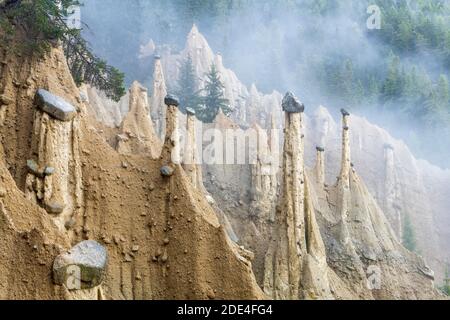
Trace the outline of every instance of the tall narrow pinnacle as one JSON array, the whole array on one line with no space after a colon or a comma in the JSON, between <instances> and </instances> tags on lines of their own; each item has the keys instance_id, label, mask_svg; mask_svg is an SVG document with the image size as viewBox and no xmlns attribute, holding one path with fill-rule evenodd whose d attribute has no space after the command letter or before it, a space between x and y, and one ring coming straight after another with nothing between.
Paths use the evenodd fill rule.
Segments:
<instances>
[{"instance_id":1,"label":"tall narrow pinnacle","mask_svg":"<svg viewBox=\"0 0 450 320\"><path fill-rule=\"evenodd\" d=\"M155 133L153 123L149 113L148 90L136 81L135 81L129 90L129 110L122 122L120 130L121 134L118 136L117 151L122 154L134 154L138 153L149 154L155 159L159 157L161 150L161 142Z\"/></svg>"},{"instance_id":2,"label":"tall narrow pinnacle","mask_svg":"<svg viewBox=\"0 0 450 320\"><path fill-rule=\"evenodd\" d=\"M305 229L304 184L304 157L302 129L302 125L304 106L292 93L287 93L282 102L282 107L285 112L285 136L283 152L282 179L282 191L281 200L277 214L275 235L276 235L274 246L269 249L266 265L265 291L276 299L298 299L302 265L302 257L306 252ZM279 251L280 247L287 248ZM286 261L280 265L279 261Z\"/></svg>"},{"instance_id":3,"label":"tall narrow pinnacle","mask_svg":"<svg viewBox=\"0 0 450 320\"><path fill-rule=\"evenodd\" d=\"M165 112L164 99L167 94L167 89L160 55L155 56L154 64L153 83L151 101L150 105L151 109L151 117L155 124L155 129L156 133L160 139L164 139L165 129Z\"/></svg>"},{"instance_id":4,"label":"tall narrow pinnacle","mask_svg":"<svg viewBox=\"0 0 450 320\"><path fill-rule=\"evenodd\" d=\"M341 109L342 119L342 153L341 166L340 179L344 187L345 188L349 188L350 183L349 178L351 167L350 145L349 128L349 119L350 113L344 109Z\"/></svg>"},{"instance_id":5,"label":"tall narrow pinnacle","mask_svg":"<svg viewBox=\"0 0 450 320\"><path fill-rule=\"evenodd\" d=\"M398 188L398 179L397 174L395 168L395 160L394 147L389 144L385 144L384 147L385 173L384 179L385 181L385 192L384 201L383 205L391 224L398 238L402 240L403 234L403 220L402 211L396 203L398 200Z\"/></svg>"},{"instance_id":6,"label":"tall narrow pinnacle","mask_svg":"<svg viewBox=\"0 0 450 320\"><path fill-rule=\"evenodd\" d=\"M275 181L276 179L276 175L279 169L280 157L280 139L278 129L276 126L276 122L274 116L272 112L271 119L270 129L269 136L269 148L270 154L272 158L272 172L275 176Z\"/></svg>"},{"instance_id":7,"label":"tall narrow pinnacle","mask_svg":"<svg viewBox=\"0 0 450 320\"><path fill-rule=\"evenodd\" d=\"M283 109L285 113L285 134L283 154L282 177L282 189L271 243L267 252L265 263L264 286L265 293L275 299L315 299L319 298L328 299L332 297L328 276L328 268L325 248L315 216L311 199L307 177L304 166L304 147L302 130L304 106L292 93L287 93L283 100ZM319 153L323 153L322 148Z\"/></svg>"},{"instance_id":8,"label":"tall narrow pinnacle","mask_svg":"<svg viewBox=\"0 0 450 320\"><path fill-rule=\"evenodd\" d=\"M179 164L179 143L178 120L178 107L179 105L178 98L170 94L165 97L164 102L167 106L166 115L166 131L163 149L161 157L165 161L170 164Z\"/></svg>"},{"instance_id":9,"label":"tall narrow pinnacle","mask_svg":"<svg viewBox=\"0 0 450 320\"><path fill-rule=\"evenodd\" d=\"M325 184L325 149L322 147L317 146L316 149L317 153L316 154L316 161L315 170L316 180L319 185L322 186Z\"/></svg>"},{"instance_id":10,"label":"tall narrow pinnacle","mask_svg":"<svg viewBox=\"0 0 450 320\"><path fill-rule=\"evenodd\" d=\"M193 186L198 189L202 191L204 190L202 178L202 173L201 168L198 164L198 158L196 144L195 117L195 110L190 108L186 108L187 113L186 124L186 135L184 151L183 160L183 167Z\"/></svg>"}]
</instances>

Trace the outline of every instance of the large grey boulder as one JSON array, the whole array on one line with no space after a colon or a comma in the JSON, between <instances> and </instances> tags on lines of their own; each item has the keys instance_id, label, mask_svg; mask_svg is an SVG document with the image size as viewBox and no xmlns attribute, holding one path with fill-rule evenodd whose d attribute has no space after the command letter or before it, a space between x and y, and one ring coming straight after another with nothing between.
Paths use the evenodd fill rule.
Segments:
<instances>
[{"instance_id":1,"label":"large grey boulder","mask_svg":"<svg viewBox=\"0 0 450 320\"><path fill-rule=\"evenodd\" d=\"M105 276L107 264L107 251L102 245L95 241L90 240L79 243L67 252L60 255L55 259L53 266L53 275L55 284L60 285L64 285L70 290L76 290L93 288L101 284Z\"/></svg>"},{"instance_id":2,"label":"large grey boulder","mask_svg":"<svg viewBox=\"0 0 450 320\"><path fill-rule=\"evenodd\" d=\"M168 106L173 106L178 107L179 105L179 99L175 95L169 94L165 97L165 104Z\"/></svg>"},{"instance_id":3,"label":"large grey boulder","mask_svg":"<svg viewBox=\"0 0 450 320\"><path fill-rule=\"evenodd\" d=\"M48 91L43 89L39 89L36 94L36 101L37 105L40 109L48 114L54 118L63 121L70 121L76 116L77 112L74 106L66 101L62 98L53 94Z\"/></svg>"},{"instance_id":4,"label":"large grey boulder","mask_svg":"<svg viewBox=\"0 0 450 320\"><path fill-rule=\"evenodd\" d=\"M288 91L282 101L282 108L284 112L291 113L300 113L304 112L305 108L304 104L300 102L296 96L292 93Z\"/></svg>"}]
</instances>

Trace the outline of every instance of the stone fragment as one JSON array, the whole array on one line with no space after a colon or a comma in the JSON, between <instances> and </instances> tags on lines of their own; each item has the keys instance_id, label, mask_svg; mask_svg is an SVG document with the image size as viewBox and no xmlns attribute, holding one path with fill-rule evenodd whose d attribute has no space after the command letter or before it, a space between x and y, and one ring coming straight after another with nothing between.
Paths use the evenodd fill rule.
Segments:
<instances>
[{"instance_id":1,"label":"stone fragment","mask_svg":"<svg viewBox=\"0 0 450 320\"><path fill-rule=\"evenodd\" d=\"M81 92L80 93L80 100L83 102L88 102L88 100L89 100L87 95L85 94L87 93Z\"/></svg>"},{"instance_id":2,"label":"stone fragment","mask_svg":"<svg viewBox=\"0 0 450 320\"><path fill-rule=\"evenodd\" d=\"M27 167L30 173L31 173L38 176L39 175L41 174L39 168L38 164L33 160L27 160Z\"/></svg>"},{"instance_id":3,"label":"stone fragment","mask_svg":"<svg viewBox=\"0 0 450 320\"><path fill-rule=\"evenodd\" d=\"M208 194L205 196L208 203L212 205L216 203L214 199L211 195Z\"/></svg>"},{"instance_id":4,"label":"stone fragment","mask_svg":"<svg viewBox=\"0 0 450 320\"><path fill-rule=\"evenodd\" d=\"M54 174L55 170L55 168L48 166L46 166L43 173L45 176L49 176Z\"/></svg>"},{"instance_id":5,"label":"stone fragment","mask_svg":"<svg viewBox=\"0 0 450 320\"><path fill-rule=\"evenodd\" d=\"M164 166L160 169L161 175L168 177L172 176L174 172L174 169L169 166Z\"/></svg>"},{"instance_id":6,"label":"stone fragment","mask_svg":"<svg viewBox=\"0 0 450 320\"><path fill-rule=\"evenodd\" d=\"M60 214L64 211L65 205L60 203L55 202L51 202L45 205L45 209L48 213L53 214Z\"/></svg>"},{"instance_id":7,"label":"stone fragment","mask_svg":"<svg viewBox=\"0 0 450 320\"><path fill-rule=\"evenodd\" d=\"M434 271L430 269L427 265L423 265L425 266L419 266L418 269L421 273L431 280L434 280L435 278Z\"/></svg>"}]
</instances>

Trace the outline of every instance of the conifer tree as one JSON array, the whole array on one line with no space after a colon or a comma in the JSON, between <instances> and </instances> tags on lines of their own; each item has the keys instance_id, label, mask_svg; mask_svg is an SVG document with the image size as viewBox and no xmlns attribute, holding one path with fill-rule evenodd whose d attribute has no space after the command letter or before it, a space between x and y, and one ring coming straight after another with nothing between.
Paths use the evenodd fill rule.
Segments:
<instances>
[{"instance_id":1,"label":"conifer tree","mask_svg":"<svg viewBox=\"0 0 450 320\"><path fill-rule=\"evenodd\" d=\"M209 73L207 74L207 78L205 86L203 90L205 94L202 100L203 100L202 107L197 115L200 120L204 122L209 123L213 122L220 110L226 115L231 114L232 110L230 107L229 102L224 96L224 86L220 78L220 75L215 65L213 64L210 69Z\"/></svg>"},{"instance_id":2,"label":"conifer tree","mask_svg":"<svg viewBox=\"0 0 450 320\"><path fill-rule=\"evenodd\" d=\"M399 98L402 92L402 81L400 67L400 60L398 56L391 56L387 78L384 82L382 89L382 98L384 102L395 100Z\"/></svg>"},{"instance_id":3,"label":"conifer tree","mask_svg":"<svg viewBox=\"0 0 450 320\"><path fill-rule=\"evenodd\" d=\"M184 113L186 112L186 108L190 108L198 112L200 109L202 101L199 92L197 88L197 81L191 56L189 55L182 65L180 69L180 73L176 89L176 93L180 101L180 110Z\"/></svg>"}]
</instances>

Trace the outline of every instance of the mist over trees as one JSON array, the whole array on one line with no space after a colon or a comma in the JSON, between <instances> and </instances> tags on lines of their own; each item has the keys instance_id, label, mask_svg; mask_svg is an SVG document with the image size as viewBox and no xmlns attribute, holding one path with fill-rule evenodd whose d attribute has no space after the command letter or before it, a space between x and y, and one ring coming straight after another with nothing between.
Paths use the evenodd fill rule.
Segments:
<instances>
[{"instance_id":1,"label":"mist over trees","mask_svg":"<svg viewBox=\"0 0 450 320\"><path fill-rule=\"evenodd\" d=\"M189 108L198 111L200 107L202 102L202 98L200 94L200 90L198 87L198 80L196 75L194 71L194 68L191 56L187 58L180 67L180 73L177 85L175 92L181 102L179 108L181 112L186 113L186 109Z\"/></svg>"},{"instance_id":2,"label":"mist over trees","mask_svg":"<svg viewBox=\"0 0 450 320\"><path fill-rule=\"evenodd\" d=\"M224 86L220 78L220 75L215 65L213 64L210 69L206 76L207 77L205 86L202 90L203 94L201 101L202 101L198 110L197 111L197 116L202 122L211 123L213 122L219 112L222 111L226 116L230 115L232 111L229 105L229 101L224 97Z\"/></svg>"},{"instance_id":3,"label":"mist over trees","mask_svg":"<svg viewBox=\"0 0 450 320\"><path fill-rule=\"evenodd\" d=\"M311 109L321 104L335 110L345 107L388 129L397 137L404 139L418 157L425 158L444 167L449 167L448 159L450 147L450 108L449 89L450 63L450 0L444 0L319 0L282 0L222 0L212 1L190 0L170 0L166 1L148 0L127 1L115 0L84 0L83 19L89 27L83 33L93 45L96 53L126 71L126 79L128 83L135 79L145 82L151 74L151 59L137 59L140 47L152 39L158 44L169 44L175 52L183 48L186 35L195 22L213 49L222 53L226 66L234 70L242 81L248 85L254 83L263 92L294 90ZM367 29L367 8L375 3L381 10L381 29ZM437 137L440 143L435 143Z\"/></svg>"}]
</instances>

